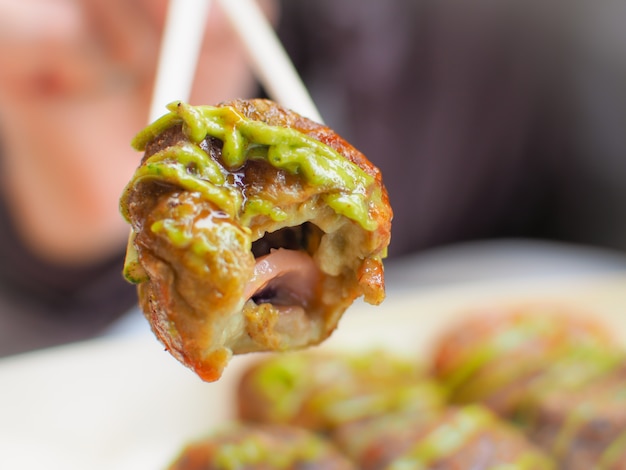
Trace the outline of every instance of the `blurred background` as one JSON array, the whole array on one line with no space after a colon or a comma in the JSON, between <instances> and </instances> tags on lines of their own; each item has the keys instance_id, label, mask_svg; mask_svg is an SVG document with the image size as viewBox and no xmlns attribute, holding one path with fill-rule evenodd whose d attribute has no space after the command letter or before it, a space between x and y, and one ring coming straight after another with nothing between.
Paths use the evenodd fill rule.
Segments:
<instances>
[{"instance_id":1,"label":"blurred background","mask_svg":"<svg viewBox=\"0 0 626 470\"><path fill-rule=\"evenodd\" d=\"M483 279L623 271L626 267L626 36L626 1L456 0L286 0L261 2L327 123L381 168L395 214L387 273L388 290L409 290L427 286ZM138 317L135 290L120 275L128 229L118 212L118 198L140 159L128 142L146 123L166 0L0 0L0 154L2 186L0 211L0 356L123 330L119 322ZM265 95L249 69L244 49L217 6L210 13L191 104L210 104L229 99Z\"/></svg>"}]
</instances>

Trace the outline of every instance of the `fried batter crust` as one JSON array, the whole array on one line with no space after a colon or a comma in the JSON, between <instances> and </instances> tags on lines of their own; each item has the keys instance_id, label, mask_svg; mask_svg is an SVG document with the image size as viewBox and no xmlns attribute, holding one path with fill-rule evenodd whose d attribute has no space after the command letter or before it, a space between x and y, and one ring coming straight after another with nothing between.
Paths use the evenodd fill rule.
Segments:
<instances>
[{"instance_id":1,"label":"fried batter crust","mask_svg":"<svg viewBox=\"0 0 626 470\"><path fill-rule=\"evenodd\" d=\"M375 230L366 230L356 222L329 207L322 197L328 189L312 184L301 175L276 168L264 160L249 159L239 168L229 168L222 159L222 140L207 136L199 145L218 165L225 178L225 184L239 193L244 205L259 195L281 210L285 217L278 219L261 213L243 219L241 212L232 217L198 192L186 190L174 184L153 179L129 185L121 203L135 233L133 242L139 262L148 279L138 285L140 304L156 335L171 354L207 381L217 381L232 354L301 348L319 343L328 337L336 327L342 314L357 297L363 296L366 301L377 304L384 299L384 274L381 260L389 243L392 213L379 170L358 151L329 128L313 122L268 100L237 100L220 106L230 106L247 118L275 126L290 127L327 145L372 177L373 184L367 188L368 197L378 197L368 204L368 217L375 222ZM312 285L295 290L309 293L293 305L272 301L273 289L290 289L282 267L276 266L277 278L285 279L277 287L270 282L262 294L248 298L243 295L247 284L254 277L256 262L251 245L269 233L276 233L307 224L314 230L298 230L308 234L299 249L305 252L319 275L310 277ZM166 129L147 143L141 165L145 165L152 155L189 140L182 125L178 124ZM276 299L290 299L290 295L277 295Z\"/></svg>"}]
</instances>

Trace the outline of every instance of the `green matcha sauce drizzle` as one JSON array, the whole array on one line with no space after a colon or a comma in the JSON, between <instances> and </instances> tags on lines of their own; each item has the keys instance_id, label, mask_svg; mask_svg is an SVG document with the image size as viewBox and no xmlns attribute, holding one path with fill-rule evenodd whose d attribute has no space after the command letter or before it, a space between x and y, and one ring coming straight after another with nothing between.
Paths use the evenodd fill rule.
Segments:
<instances>
[{"instance_id":1,"label":"green matcha sauce drizzle","mask_svg":"<svg viewBox=\"0 0 626 470\"><path fill-rule=\"evenodd\" d=\"M246 118L232 107L194 106L175 101L166 107L171 111L139 133L132 142L133 147L140 151L145 150L146 145L166 129L182 123L184 132L190 142L182 143L152 155L136 172L130 184L135 185L142 181L155 179L171 183L190 191L197 191L231 216L247 222L256 214L267 215L275 220L281 220L286 214L267 201L258 198L246 201L234 186L225 185L225 175L220 165L200 148L200 143L209 136L223 141L222 162L228 171L237 171L250 159L263 159L276 168L301 176L310 184L320 188L324 192L321 196L334 211L360 224L365 230L372 231L377 228L377 222L369 215L370 199L374 203L380 203L380 189L374 183L374 178L330 147L294 129L271 125Z\"/></svg>"},{"instance_id":2,"label":"green matcha sauce drizzle","mask_svg":"<svg viewBox=\"0 0 626 470\"><path fill-rule=\"evenodd\" d=\"M197 192L232 218L238 220L246 227L256 215L266 216L275 221L285 220L287 214L271 200L261 196L245 197L233 179L248 160L264 160L276 168L301 177L309 184L318 188L322 200L338 214L349 218L368 231L375 231L379 224L370 214L370 208L382 203L382 192L373 177L330 147L292 128L274 126L247 118L232 107L192 106L182 102L173 102L167 106L169 112L142 130L132 141L132 146L139 151L144 151L147 145L169 128L182 124L187 139L153 154L139 167L124 192L120 204L122 215L130 222L127 199L135 186L142 182L157 181L173 185L187 191ZM141 265L133 242L135 234L131 231L123 273L130 282L140 283L149 278ZM208 136L223 141L221 163L214 159L201 147ZM153 226L152 230L160 230L159 226Z\"/></svg>"}]
</instances>

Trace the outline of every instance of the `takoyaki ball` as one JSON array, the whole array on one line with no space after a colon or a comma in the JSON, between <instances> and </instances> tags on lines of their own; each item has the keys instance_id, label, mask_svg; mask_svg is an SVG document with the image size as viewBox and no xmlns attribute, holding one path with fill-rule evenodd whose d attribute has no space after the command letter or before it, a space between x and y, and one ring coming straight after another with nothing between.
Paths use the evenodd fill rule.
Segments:
<instances>
[{"instance_id":1,"label":"takoyaki ball","mask_svg":"<svg viewBox=\"0 0 626 470\"><path fill-rule=\"evenodd\" d=\"M385 296L383 260L390 240L392 212L380 172L364 155L329 128L301 116L267 99L237 100L215 106L193 106L179 101L168 105L169 112L138 133L132 144L145 155L120 198L120 210L132 228L123 272L126 278L137 285L140 305L154 333L172 355L207 381L219 380L232 355L259 352L296 350L322 343L332 334L344 312L359 297L372 304L380 304Z\"/></svg>"},{"instance_id":2,"label":"takoyaki ball","mask_svg":"<svg viewBox=\"0 0 626 470\"><path fill-rule=\"evenodd\" d=\"M508 416L527 393L529 384L548 369L552 364L570 356L588 351L606 351L615 349L613 336L591 317L580 314L562 306L550 304L529 304L478 312L468 312L464 320L456 324L445 334L440 337L434 355L434 374L445 386L453 403L462 403L482 402L502 416Z\"/></svg>"},{"instance_id":3,"label":"takoyaki ball","mask_svg":"<svg viewBox=\"0 0 626 470\"><path fill-rule=\"evenodd\" d=\"M329 442L306 430L293 427L273 425L254 425L239 423L233 423L216 431L207 437L185 447L168 470L271 470L275 469L290 470L356 470L355 466Z\"/></svg>"},{"instance_id":4,"label":"takoyaki ball","mask_svg":"<svg viewBox=\"0 0 626 470\"><path fill-rule=\"evenodd\" d=\"M387 352L377 351L348 353L315 351L284 354L266 357L249 367L244 373L238 387L238 406L239 418L250 421L293 424L318 431L327 431L341 424L374 415L399 410L412 410L416 411L442 408L445 399L440 386L425 376L425 369L414 360L393 355Z\"/></svg>"},{"instance_id":5,"label":"takoyaki ball","mask_svg":"<svg viewBox=\"0 0 626 470\"><path fill-rule=\"evenodd\" d=\"M516 419L530 438L554 457L563 469L574 470L602 469L607 470L626 469L626 360L618 364L612 363L603 376L596 376L593 381L577 381L566 387L555 387L545 386L535 391L518 410Z\"/></svg>"},{"instance_id":6,"label":"takoyaki ball","mask_svg":"<svg viewBox=\"0 0 626 470\"><path fill-rule=\"evenodd\" d=\"M464 407L447 409L443 412L417 416L405 413L388 414L344 425L332 435L338 446L364 470L376 470L380 469L399 470L408 469L453 470L512 469L531 469L535 470L554 469L554 462L528 440L515 428L501 420L489 410L479 405L471 405Z\"/></svg>"}]
</instances>

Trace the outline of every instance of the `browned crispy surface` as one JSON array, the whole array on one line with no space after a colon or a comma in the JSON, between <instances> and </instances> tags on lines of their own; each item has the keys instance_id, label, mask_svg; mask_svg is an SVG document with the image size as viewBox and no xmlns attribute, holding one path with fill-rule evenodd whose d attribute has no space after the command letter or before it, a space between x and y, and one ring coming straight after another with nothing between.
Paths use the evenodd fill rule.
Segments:
<instances>
[{"instance_id":1,"label":"browned crispy surface","mask_svg":"<svg viewBox=\"0 0 626 470\"><path fill-rule=\"evenodd\" d=\"M385 415L349 424L338 429L334 434L334 439L340 449L353 459L363 470L380 470L390 468L424 468L441 470L462 469L484 470L496 468L530 468L537 470L554 470L553 462L515 429L480 407L451 408L439 413L424 414L406 413Z\"/></svg>"},{"instance_id":2,"label":"browned crispy surface","mask_svg":"<svg viewBox=\"0 0 626 470\"><path fill-rule=\"evenodd\" d=\"M136 235L134 241L140 263L150 279L138 286L141 306L155 333L173 355L207 381L217 380L232 354L301 348L321 342L332 333L344 311L359 295L372 304L380 303L384 297L384 274L380 257L389 242L392 213L379 171L359 152L329 128L315 123L266 100L225 102L249 118L277 126L292 127L326 144L374 178L372 187L366 190L380 194L381 203L369 204L369 217L377 222L377 229L369 231L330 208L323 199L326 189L310 183L301 176L277 168L262 160L248 160L241 168L228 168L222 160L222 141L209 136L199 144L207 156L219 164L228 188L237 192L245 204L259 194L286 215L285 220L276 220L261 213L247 220L229 216L197 192L184 190L176 185L155 180L143 181L132 187L126 198L126 210ZM181 125L177 125L164 131L147 144L142 166L153 154L188 140ZM262 288L250 290L250 284L257 274L259 264L265 255L275 276ZM176 243L161 230L153 228L174 227L179 238L184 237L185 243Z\"/></svg>"},{"instance_id":3,"label":"browned crispy surface","mask_svg":"<svg viewBox=\"0 0 626 470\"><path fill-rule=\"evenodd\" d=\"M496 307L491 311L468 312L464 319L453 325L438 339L434 357L434 374L450 387L452 400L459 403L482 402L501 415L509 415L528 391L527 383L541 375L553 362L577 353L582 353L588 348L608 347L615 342L610 333L591 317L563 305L548 303L531 303L511 306Z\"/></svg>"},{"instance_id":4,"label":"browned crispy surface","mask_svg":"<svg viewBox=\"0 0 626 470\"><path fill-rule=\"evenodd\" d=\"M202 440L192 443L186 447L168 470L215 470L228 469L255 470L291 469L324 470L352 470L356 468L349 460L336 450L332 444L305 430L286 426L275 426L238 424L220 430Z\"/></svg>"},{"instance_id":5,"label":"browned crispy surface","mask_svg":"<svg viewBox=\"0 0 626 470\"><path fill-rule=\"evenodd\" d=\"M347 353L310 351L265 357L249 365L244 371L237 388L237 414L240 419L247 421L296 425L317 431L327 432L347 423L377 415L394 412L410 412L438 410L444 406L445 397L442 389L425 375L425 370L414 360L375 350L365 353Z\"/></svg>"}]
</instances>

